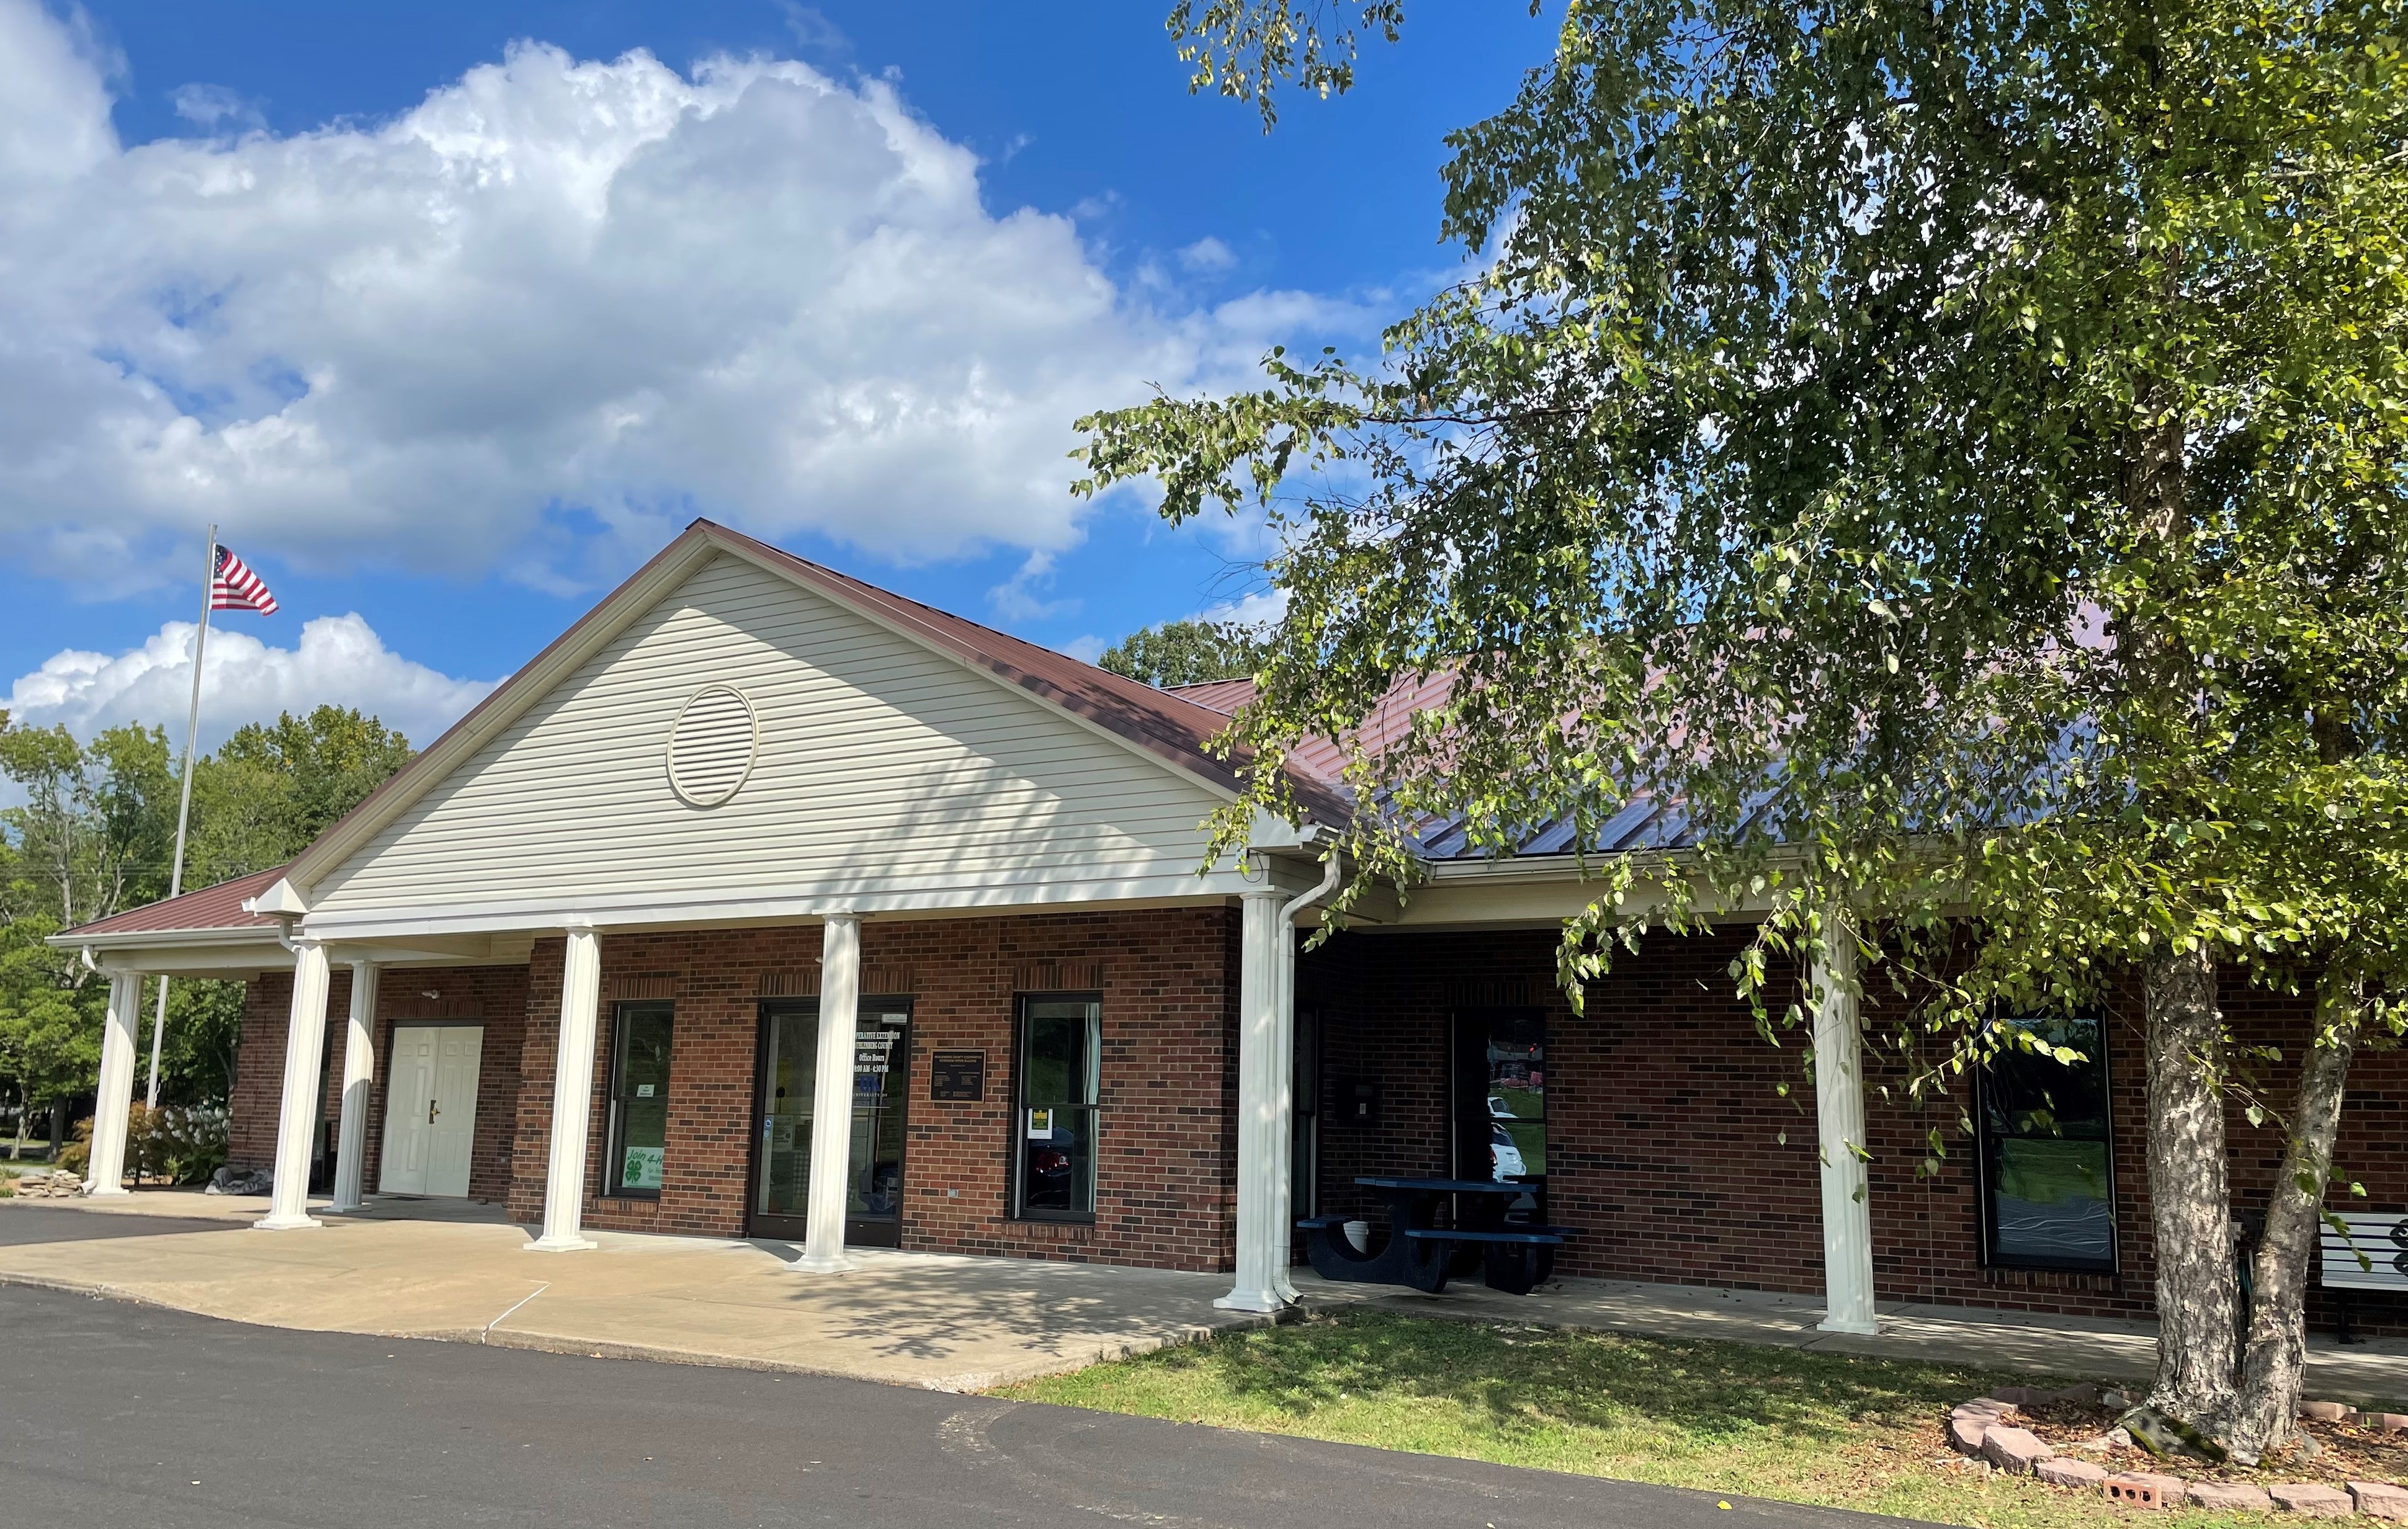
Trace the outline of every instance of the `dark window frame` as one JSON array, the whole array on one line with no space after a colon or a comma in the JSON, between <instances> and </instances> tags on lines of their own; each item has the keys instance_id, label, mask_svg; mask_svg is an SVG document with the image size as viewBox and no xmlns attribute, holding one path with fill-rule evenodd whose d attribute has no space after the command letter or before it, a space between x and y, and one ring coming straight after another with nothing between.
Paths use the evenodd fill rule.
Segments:
<instances>
[{"instance_id":1,"label":"dark window frame","mask_svg":"<svg viewBox=\"0 0 2408 1529\"><path fill-rule=\"evenodd\" d=\"M673 999L633 999L618 1001L612 1005L604 1133L603 1185L599 1198L657 1202L661 1196L661 1189L626 1186L622 1180L625 1146L624 1139L625 1117L622 1093L625 1024L634 1012L645 1010L666 1011L670 1026L671 1079L674 1073L676 1007ZM664 1081L663 1106L666 1112L669 1097L669 1082ZM663 1148L665 1156L667 1132L665 1117Z\"/></svg>"},{"instance_id":2,"label":"dark window frame","mask_svg":"<svg viewBox=\"0 0 2408 1529\"><path fill-rule=\"evenodd\" d=\"M1089 1164L1091 1203L1100 1201L1102 1115L1101 1094L1103 993L1090 990L1014 993L1012 1065L1006 1158L1010 1194L1008 1218L1012 1221L1080 1225L1094 1225L1097 1218L1096 1208L1083 1211L1034 1208L1025 1206L1025 1129L1029 1007L1036 1003L1084 1003L1092 1007L1091 1036L1095 1065L1088 1090L1096 1102L1082 1106L1059 1107L1085 1109L1091 1124Z\"/></svg>"},{"instance_id":3,"label":"dark window frame","mask_svg":"<svg viewBox=\"0 0 2408 1529\"><path fill-rule=\"evenodd\" d=\"M1997 1186L1994 1180L1994 1144L2005 1139L2047 1139L2040 1136L2001 1136L1994 1133L1988 1093L1992 1086L1990 1062L1974 1069L1975 1173L1980 1261L1983 1266L2009 1270L2120 1275L2121 1224L2117 1190L2116 1136L2114 1120L2113 1069L2107 1013L2086 1010L2079 1017L2092 1020L2097 1025L2097 1054L2085 1065L2098 1068L2105 1179L2104 1198L2111 1218L2106 1258L2057 1258L2023 1253L2002 1253L1998 1247ZM1992 1020L1992 1025L2014 1023L2033 1016L2013 1016Z\"/></svg>"}]
</instances>

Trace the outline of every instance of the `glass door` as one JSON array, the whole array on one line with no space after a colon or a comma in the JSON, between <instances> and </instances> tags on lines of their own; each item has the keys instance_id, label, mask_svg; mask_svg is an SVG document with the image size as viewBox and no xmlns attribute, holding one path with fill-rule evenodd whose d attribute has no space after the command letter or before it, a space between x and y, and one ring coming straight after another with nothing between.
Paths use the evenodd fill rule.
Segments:
<instances>
[{"instance_id":1,"label":"glass door","mask_svg":"<svg viewBox=\"0 0 2408 1529\"><path fill-rule=\"evenodd\" d=\"M865 998L856 1013L847 1174L846 1238L847 1244L893 1247L899 1244L910 1045L910 1001ZM806 999L765 1003L762 1007L756 1142L750 1229L752 1235L796 1240L805 1237L819 1029L818 1002Z\"/></svg>"},{"instance_id":2,"label":"glass door","mask_svg":"<svg viewBox=\"0 0 2408 1529\"><path fill-rule=\"evenodd\" d=\"M1530 1192L1512 1202L1510 1217L1544 1222L1547 1165L1546 1100L1546 1031L1544 1012L1535 1007L1459 1011L1455 1017L1454 1054L1455 1171L1460 1178L1529 1184Z\"/></svg>"}]
</instances>

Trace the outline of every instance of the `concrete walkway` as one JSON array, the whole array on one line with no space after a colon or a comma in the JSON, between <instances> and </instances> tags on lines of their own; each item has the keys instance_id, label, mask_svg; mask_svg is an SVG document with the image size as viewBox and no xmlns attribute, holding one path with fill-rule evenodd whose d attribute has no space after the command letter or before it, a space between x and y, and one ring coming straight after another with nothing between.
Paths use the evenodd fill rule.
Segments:
<instances>
[{"instance_id":1,"label":"concrete walkway","mask_svg":"<svg viewBox=\"0 0 2408 1529\"><path fill-rule=\"evenodd\" d=\"M279 1327L461 1340L552 1351L835 1375L967 1393L1163 1347L1266 1320L1213 1308L1227 1276L854 1250L858 1269L835 1278L795 1273L793 1244L594 1233L597 1250L565 1254L529 1253L530 1234L490 1208L423 1201L384 1201L365 1216L329 1217L322 1229L262 1234L248 1225L265 1212L265 1199L158 1192L110 1201L0 1201L0 1281L110 1295L216 1317Z\"/></svg>"},{"instance_id":2,"label":"concrete walkway","mask_svg":"<svg viewBox=\"0 0 2408 1529\"><path fill-rule=\"evenodd\" d=\"M593 1253L529 1254L530 1234L487 1206L393 1198L309 1232L254 1233L265 1199L156 1191L108 1201L0 1201L0 1280L111 1295L231 1320L290 1328L442 1338L552 1351L837 1375L955 1392L977 1391L1264 1322L1267 1319L1214 1309L1228 1276L856 1250L857 1269L837 1278L796 1274L793 1244L598 1233ZM1725 1340L1973 1365L2017 1373L2105 1379L2145 1379L2156 1362L2153 1324L1942 1307L1884 1305L1876 1336L1824 1334L1816 1297L1570 1279L1521 1298L1458 1282L1438 1297L1392 1287L1332 1283L1295 1271L1309 1311L1380 1309L1422 1316ZM2389 1339L2341 1349L2322 1337L2310 1343L2309 1395L2401 1410L2408 1401L2408 1341Z\"/></svg>"}]
</instances>

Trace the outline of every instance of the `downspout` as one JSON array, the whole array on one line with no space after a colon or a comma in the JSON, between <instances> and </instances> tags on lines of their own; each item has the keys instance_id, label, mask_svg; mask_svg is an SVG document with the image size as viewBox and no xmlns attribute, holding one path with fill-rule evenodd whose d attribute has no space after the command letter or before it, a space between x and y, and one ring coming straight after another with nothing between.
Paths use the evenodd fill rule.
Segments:
<instances>
[{"instance_id":1,"label":"downspout","mask_svg":"<svg viewBox=\"0 0 2408 1529\"><path fill-rule=\"evenodd\" d=\"M1330 846L1321 880L1315 887L1283 906L1277 921L1280 936L1277 967L1279 986L1274 1012L1277 1034L1274 1043L1279 1073L1284 1079L1286 1128L1279 1134L1273 1147L1276 1162L1273 1193L1278 1207L1278 1246L1283 1249L1292 1245L1295 1132L1295 1004L1297 951L1294 937L1296 917L1335 891L1340 875L1340 850ZM1283 1252L1273 1261L1273 1284L1282 1300L1293 1304L1302 1298L1290 1279L1288 1258Z\"/></svg>"}]
</instances>

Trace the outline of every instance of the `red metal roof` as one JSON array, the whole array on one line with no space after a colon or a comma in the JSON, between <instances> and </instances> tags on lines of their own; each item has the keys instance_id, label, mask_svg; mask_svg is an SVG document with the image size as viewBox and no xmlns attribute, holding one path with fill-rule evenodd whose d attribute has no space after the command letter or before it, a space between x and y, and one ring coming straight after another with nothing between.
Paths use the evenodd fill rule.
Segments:
<instances>
[{"instance_id":1,"label":"red metal roof","mask_svg":"<svg viewBox=\"0 0 2408 1529\"><path fill-rule=\"evenodd\" d=\"M93 936L138 933L216 930L275 926L276 921L246 912L241 903L265 892L283 875L285 867L280 866L128 910L65 932L66 936Z\"/></svg>"},{"instance_id":2,"label":"red metal roof","mask_svg":"<svg viewBox=\"0 0 2408 1529\"><path fill-rule=\"evenodd\" d=\"M1255 682L1250 677L1197 682L1182 685L1159 687L1165 693L1230 716L1253 699L1256 692Z\"/></svg>"}]
</instances>

